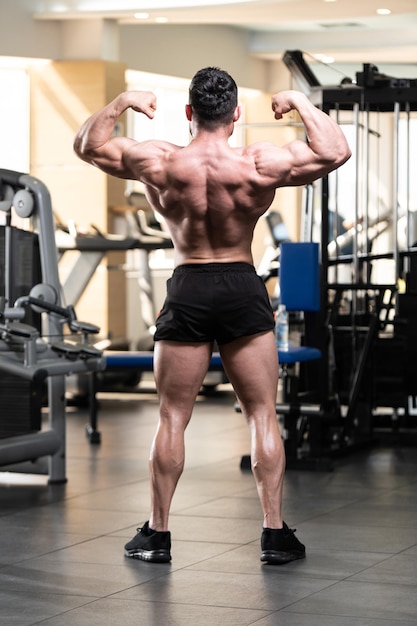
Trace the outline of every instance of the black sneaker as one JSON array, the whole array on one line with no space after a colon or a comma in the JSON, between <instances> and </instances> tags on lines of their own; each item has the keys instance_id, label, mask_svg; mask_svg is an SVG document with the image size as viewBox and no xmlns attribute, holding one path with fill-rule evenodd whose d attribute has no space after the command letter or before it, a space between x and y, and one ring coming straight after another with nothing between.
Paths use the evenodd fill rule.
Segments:
<instances>
[{"instance_id":1,"label":"black sneaker","mask_svg":"<svg viewBox=\"0 0 417 626\"><path fill-rule=\"evenodd\" d=\"M305 558L305 547L294 535L295 530L289 529L284 521L282 529L274 529L264 528L262 533L261 542L262 553L260 559L262 561L271 564L284 564L297 559Z\"/></svg>"},{"instance_id":2,"label":"black sneaker","mask_svg":"<svg viewBox=\"0 0 417 626\"><path fill-rule=\"evenodd\" d=\"M125 545L125 556L151 562L162 563L171 562L171 557L170 551L171 547L171 537L169 531L161 532L150 529L147 521L142 528L138 528L138 533L132 540Z\"/></svg>"}]
</instances>

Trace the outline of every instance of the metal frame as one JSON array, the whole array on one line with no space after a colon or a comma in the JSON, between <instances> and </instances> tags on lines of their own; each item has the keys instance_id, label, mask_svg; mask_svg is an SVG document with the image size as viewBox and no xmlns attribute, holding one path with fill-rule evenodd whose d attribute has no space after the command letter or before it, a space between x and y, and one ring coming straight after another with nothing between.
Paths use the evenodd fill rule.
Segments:
<instances>
[{"instance_id":1,"label":"metal frame","mask_svg":"<svg viewBox=\"0 0 417 626\"><path fill-rule=\"evenodd\" d=\"M0 180L3 185L13 190L11 205L18 209L18 195L21 190L28 192L27 197L33 200L33 211L29 212L34 229L38 232L42 278L43 283L56 293L56 302L47 309L44 321L45 335L48 339L40 344L42 350L38 351L37 342L41 339L35 328L13 322L8 325L5 313L6 325L2 327L2 337L0 355L0 372L11 373L24 379L41 382L47 380L48 389L49 429L14 437L0 439L0 466L7 466L48 456L48 474L50 483L66 483L66 464L65 459L66 437L66 427L65 376L76 371L89 372L104 368L105 361L98 352L88 354L88 347L75 351L70 345L66 356L63 338L63 327L62 308L60 304L60 285L58 271L58 256L55 241L55 228L49 191L41 181L29 175L8 170L0 169ZM9 334L18 337L24 349L17 350L6 340ZM15 303L5 302L9 309ZM53 348L60 346L60 354ZM6 266L5 273L9 272Z\"/></svg>"}]
</instances>

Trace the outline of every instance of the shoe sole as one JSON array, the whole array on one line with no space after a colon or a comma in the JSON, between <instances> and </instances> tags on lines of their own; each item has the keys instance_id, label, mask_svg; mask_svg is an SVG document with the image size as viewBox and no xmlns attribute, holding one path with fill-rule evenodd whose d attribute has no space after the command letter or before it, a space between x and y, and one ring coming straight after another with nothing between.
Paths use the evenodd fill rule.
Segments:
<instances>
[{"instance_id":1,"label":"shoe sole","mask_svg":"<svg viewBox=\"0 0 417 626\"><path fill-rule=\"evenodd\" d=\"M162 563L166 563L171 561L171 555L167 551L163 550L152 550L154 551L146 550L125 550L125 557L133 558L149 562Z\"/></svg>"},{"instance_id":2,"label":"shoe sole","mask_svg":"<svg viewBox=\"0 0 417 626\"><path fill-rule=\"evenodd\" d=\"M270 551L266 551L262 552L260 559L261 561L266 563L279 565L288 563L292 561L305 558L305 552L299 551L288 552Z\"/></svg>"}]
</instances>

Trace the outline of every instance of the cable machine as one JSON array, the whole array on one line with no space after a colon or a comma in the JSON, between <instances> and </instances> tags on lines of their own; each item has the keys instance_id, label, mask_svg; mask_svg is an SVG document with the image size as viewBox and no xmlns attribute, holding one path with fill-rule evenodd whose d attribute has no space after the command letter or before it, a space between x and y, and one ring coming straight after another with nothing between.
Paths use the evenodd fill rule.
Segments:
<instances>
[{"instance_id":1,"label":"cable machine","mask_svg":"<svg viewBox=\"0 0 417 626\"><path fill-rule=\"evenodd\" d=\"M417 80L393 78L380 73L374 65L365 64L354 82L345 77L338 86L322 86L300 51L286 51L283 59L297 83L313 103L335 119L341 126L348 125L353 156L349 165L355 171L348 189L344 178L346 165L308 188L307 222L312 226L307 236L320 242L321 275L321 321L314 331L319 333L317 344L324 356L317 367L316 382L323 405L332 397L341 408L337 422L322 419L322 445L317 454L325 456L370 444L384 429L399 436L403 429L410 441L409 430L417 432L417 381L412 374L417 355L417 252L415 232L417 209L410 201L410 127L417 108ZM341 199L345 204L347 196L350 204L352 225L343 233L337 232L336 223L343 221L340 209ZM388 419L381 417L386 407L390 410Z\"/></svg>"}]
</instances>

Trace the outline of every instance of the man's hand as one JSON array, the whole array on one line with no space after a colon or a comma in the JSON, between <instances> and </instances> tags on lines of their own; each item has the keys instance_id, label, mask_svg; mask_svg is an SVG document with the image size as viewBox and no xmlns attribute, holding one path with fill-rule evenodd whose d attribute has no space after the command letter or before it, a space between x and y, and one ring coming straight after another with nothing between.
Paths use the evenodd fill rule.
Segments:
<instances>
[{"instance_id":1,"label":"man's hand","mask_svg":"<svg viewBox=\"0 0 417 626\"><path fill-rule=\"evenodd\" d=\"M291 90L287 90L278 93L272 96L272 110L273 110L275 119L281 119L284 115L292 110L296 109L295 103L296 99L304 96L299 92Z\"/></svg>"},{"instance_id":2,"label":"man's hand","mask_svg":"<svg viewBox=\"0 0 417 626\"><path fill-rule=\"evenodd\" d=\"M131 91L127 93L130 108L131 108L136 112L145 114L148 118L153 119L157 107L156 98L155 94L149 91Z\"/></svg>"}]
</instances>

